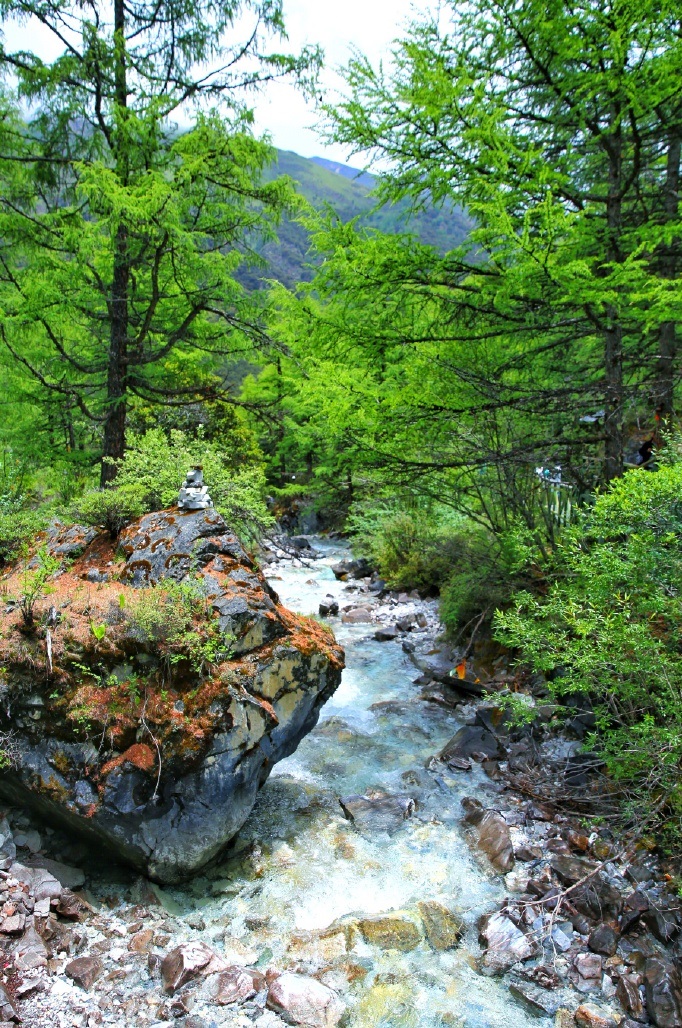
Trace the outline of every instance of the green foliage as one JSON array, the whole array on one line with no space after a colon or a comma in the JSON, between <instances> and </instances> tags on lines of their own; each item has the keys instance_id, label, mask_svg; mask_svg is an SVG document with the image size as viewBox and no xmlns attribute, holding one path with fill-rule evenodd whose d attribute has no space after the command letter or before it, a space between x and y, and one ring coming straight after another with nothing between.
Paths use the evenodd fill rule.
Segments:
<instances>
[{"instance_id":1,"label":"green foliage","mask_svg":"<svg viewBox=\"0 0 682 1028\"><path fill-rule=\"evenodd\" d=\"M413 504L409 509L387 502L355 506L347 522L359 550L371 556L390 587L405 590L417 589L426 593L440 593L440 612L442 620L451 635L455 635L469 623L483 615L482 621L490 620L496 607L502 605L511 591L518 571L511 558L513 548L509 543L505 546L486 529L460 514L437 504L423 509Z\"/></svg>"},{"instance_id":2,"label":"green foliage","mask_svg":"<svg viewBox=\"0 0 682 1028\"><path fill-rule=\"evenodd\" d=\"M104 526L112 539L116 539L127 522L144 514L148 508L145 502L147 494L143 486L135 483L126 483L116 487L96 490L86 493L70 506L70 515L76 522L97 527Z\"/></svg>"},{"instance_id":3,"label":"green foliage","mask_svg":"<svg viewBox=\"0 0 682 1028\"><path fill-rule=\"evenodd\" d=\"M37 534L45 529L49 518L49 511L45 509L21 509L10 511L0 511L0 563L5 563L14 557L28 544L32 542Z\"/></svg>"},{"instance_id":4,"label":"green foliage","mask_svg":"<svg viewBox=\"0 0 682 1028\"><path fill-rule=\"evenodd\" d=\"M24 625L28 628L33 628L35 617L35 605L38 599L52 591L47 581L60 568L60 561L49 552L46 546L42 546L24 569L21 579L20 608Z\"/></svg>"},{"instance_id":5,"label":"green foliage","mask_svg":"<svg viewBox=\"0 0 682 1028\"><path fill-rule=\"evenodd\" d=\"M516 595L513 609L496 615L497 639L519 650L523 662L550 676L550 688L558 698L574 693L589 695L596 707L598 733L590 743L600 748L614 777L626 783L639 803L652 804L667 796L672 801L682 794L682 658L680 626L682 622L682 463L673 463L654 473L641 470L630 472L597 498L594 508L565 537L548 569L552 581L546 596L538 597L527 592Z\"/></svg>"},{"instance_id":6,"label":"green foliage","mask_svg":"<svg viewBox=\"0 0 682 1028\"><path fill-rule=\"evenodd\" d=\"M134 437L123 459L117 464L116 489L133 488L141 490L146 508L150 510L165 508L176 503L179 489L189 468L198 464L204 468L204 477L216 508L242 536L250 537L274 522L263 501L265 485L263 471L259 465L247 466L237 471L233 468L228 454L223 451L219 443L206 440L199 430L194 439L179 430L171 430L168 435L160 429L152 429L143 435Z\"/></svg>"},{"instance_id":7,"label":"green foliage","mask_svg":"<svg viewBox=\"0 0 682 1028\"><path fill-rule=\"evenodd\" d=\"M233 639L220 632L219 627L199 582L192 579L180 581L164 580L163 585L152 589L142 589L127 609L127 617L133 629L141 640L161 650L169 672L174 665L186 659L197 674L202 674L215 665L229 658Z\"/></svg>"}]
</instances>

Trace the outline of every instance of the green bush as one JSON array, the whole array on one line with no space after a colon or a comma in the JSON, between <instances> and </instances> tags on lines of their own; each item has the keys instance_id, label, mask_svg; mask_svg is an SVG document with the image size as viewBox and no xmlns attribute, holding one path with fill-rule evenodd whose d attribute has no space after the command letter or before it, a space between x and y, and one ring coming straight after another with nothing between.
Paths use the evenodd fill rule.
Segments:
<instances>
[{"instance_id":1,"label":"green bush","mask_svg":"<svg viewBox=\"0 0 682 1028\"><path fill-rule=\"evenodd\" d=\"M49 517L49 511L43 510L14 509L16 510L0 510L0 564L6 563L19 553L25 545L30 545L34 540L36 535L46 528Z\"/></svg>"},{"instance_id":2,"label":"green bush","mask_svg":"<svg viewBox=\"0 0 682 1028\"><path fill-rule=\"evenodd\" d=\"M216 443L205 440L199 431L194 439L179 430L172 430L168 435L160 429L153 429L140 436L133 436L123 460L117 462L118 470L116 481L117 489L134 486L141 489L146 510L154 510L169 507L177 502L178 493L187 472L194 465L202 465L204 472L204 478L216 508L239 534L245 537L254 536L264 528L272 526L274 520L267 510L264 500L265 488L264 472L260 466L250 465L239 471L234 470L228 458Z\"/></svg>"},{"instance_id":3,"label":"green bush","mask_svg":"<svg viewBox=\"0 0 682 1028\"><path fill-rule=\"evenodd\" d=\"M127 522L144 514L148 509L146 502L147 492L144 486L130 483L111 488L96 490L86 493L71 505L70 514L78 523L94 526L104 526L108 531L112 539L116 539Z\"/></svg>"},{"instance_id":4,"label":"green bush","mask_svg":"<svg viewBox=\"0 0 682 1028\"><path fill-rule=\"evenodd\" d=\"M517 594L513 608L495 616L496 634L500 641L518 649L524 662L554 679L550 686L559 697L572 693L589 694L595 706L598 732L588 743L601 751L614 778L627 784L638 805L668 799L674 809L682 806L682 462L655 471L633 470L597 498L594 508L566 533L550 567L551 583L546 596L538 597L525 592Z\"/></svg>"},{"instance_id":5,"label":"green bush","mask_svg":"<svg viewBox=\"0 0 682 1028\"><path fill-rule=\"evenodd\" d=\"M441 617L450 634L454 635L467 624L484 614L484 620L491 620L496 607L504 604L513 587L513 578L503 544L485 529L464 516L437 506L427 510L408 510L386 504L377 504L354 510L348 523L359 549L373 559L381 575L393 589L415 589L428 593L441 593Z\"/></svg>"}]
</instances>

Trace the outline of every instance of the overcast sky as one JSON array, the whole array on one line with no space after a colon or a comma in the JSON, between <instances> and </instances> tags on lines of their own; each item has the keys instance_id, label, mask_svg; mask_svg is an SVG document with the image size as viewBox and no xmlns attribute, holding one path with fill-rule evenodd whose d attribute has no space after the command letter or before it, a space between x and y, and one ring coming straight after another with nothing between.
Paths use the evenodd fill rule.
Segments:
<instances>
[{"instance_id":1,"label":"overcast sky","mask_svg":"<svg viewBox=\"0 0 682 1028\"><path fill-rule=\"evenodd\" d=\"M319 43L325 51L325 68L322 79L322 92L325 98L334 94L343 84L336 72L337 67L347 64L353 46L358 48L375 63L389 55L392 41L401 34L401 29L414 15L431 5L419 0L284 0L284 8L291 49L295 50L307 43ZM281 84L272 85L256 106L257 125L271 134L275 145L281 149L293 150L306 157L321 156L342 161L347 159L347 151L337 146L325 146L312 129L315 119L315 112L292 87Z\"/></svg>"},{"instance_id":2,"label":"overcast sky","mask_svg":"<svg viewBox=\"0 0 682 1028\"><path fill-rule=\"evenodd\" d=\"M391 44L408 21L431 6L428 0L284 0L284 10L291 53L306 44L320 44L325 51L325 67L322 76L320 92L327 98L332 98L343 84L336 70L348 62L352 47L356 47L376 63L390 54ZM276 82L254 100L257 132L269 132L277 148L295 151L304 156L324 156L333 160L348 161L348 151L336 146L325 146L313 129L316 118L313 106L306 103L293 87ZM7 25L5 29L6 46L18 49L35 49L46 60L57 56L53 45L47 45L48 36L38 23L23 26ZM353 164L363 163L357 157Z\"/></svg>"}]
</instances>

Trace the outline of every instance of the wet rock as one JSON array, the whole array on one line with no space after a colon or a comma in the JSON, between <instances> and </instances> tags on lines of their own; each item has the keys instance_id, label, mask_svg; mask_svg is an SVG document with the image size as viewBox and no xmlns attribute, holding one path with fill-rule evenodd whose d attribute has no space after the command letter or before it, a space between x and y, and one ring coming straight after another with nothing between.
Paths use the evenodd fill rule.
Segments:
<instances>
[{"instance_id":1,"label":"wet rock","mask_svg":"<svg viewBox=\"0 0 682 1028\"><path fill-rule=\"evenodd\" d=\"M357 921L357 926L366 942L386 950L395 949L405 952L412 950L417 947L422 939L419 930L412 920L396 912L364 918Z\"/></svg>"},{"instance_id":2,"label":"wet rock","mask_svg":"<svg viewBox=\"0 0 682 1028\"><path fill-rule=\"evenodd\" d=\"M342 618L342 623L354 624L371 622L371 612L369 608L360 605L359 607L353 608L343 613Z\"/></svg>"},{"instance_id":3,"label":"wet rock","mask_svg":"<svg viewBox=\"0 0 682 1028\"><path fill-rule=\"evenodd\" d=\"M676 911L657 908L651 907L642 915L641 919L657 939L664 944L671 942L680 932L680 927L679 916Z\"/></svg>"},{"instance_id":4,"label":"wet rock","mask_svg":"<svg viewBox=\"0 0 682 1028\"><path fill-rule=\"evenodd\" d=\"M551 857L549 862L551 867L564 885L571 886L575 884L591 872L596 870L597 865L569 855L556 855Z\"/></svg>"},{"instance_id":5,"label":"wet rock","mask_svg":"<svg viewBox=\"0 0 682 1028\"><path fill-rule=\"evenodd\" d=\"M266 980L263 974L256 970L239 967L230 967L218 975L214 993L212 998L213 1002L219 1005L228 1005L234 1003L243 1003L250 999L265 987Z\"/></svg>"},{"instance_id":6,"label":"wet rock","mask_svg":"<svg viewBox=\"0 0 682 1028\"><path fill-rule=\"evenodd\" d=\"M385 641L393 641L398 638L399 634L398 628L394 625L388 625L382 627L375 632L374 635L375 640L382 642Z\"/></svg>"},{"instance_id":7,"label":"wet rock","mask_svg":"<svg viewBox=\"0 0 682 1028\"><path fill-rule=\"evenodd\" d=\"M86 615L72 608L68 632L78 638L78 667L94 667L93 675L69 671L71 657L63 664L58 703L53 699L54 685L46 678L35 686L49 715L25 731L12 723L22 755L21 767L2 773L0 795L23 807L32 805L73 832L78 832L160 882L176 882L210 861L241 828L274 764L291 754L317 721L320 709L339 684L343 658L331 635L317 623L286 611L215 508L185 512L174 510L151 513L128 526L119 539L127 558L119 573L123 584L93 592ZM200 677L187 660L173 670L172 697L166 698L168 683L159 672L159 643L135 621L134 604L159 595L161 591L143 588L169 579L182 582L187 574L206 599L206 632L228 633L231 661ZM149 707L154 707L154 741L140 722L141 705L133 706L126 681L132 673L143 677ZM107 741L101 748L74 739L73 711L87 709L92 733ZM85 877L75 868L76 880L55 866L52 875L69 888L79 888ZM78 589L77 564L60 575L60 589ZM55 627L55 655L67 644L59 634L67 629ZM90 624L106 624L105 639L94 638ZM94 561L104 542L97 539L90 552ZM6 714L0 713L0 732L8 726ZM19 664L16 675L35 673Z\"/></svg>"},{"instance_id":8,"label":"wet rock","mask_svg":"<svg viewBox=\"0 0 682 1028\"><path fill-rule=\"evenodd\" d=\"M601 872L593 875L589 880L572 891L571 896L571 902L578 912L595 921L617 918L623 906L623 900L618 890L608 882Z\"/></svg>"},{"instance_id":9,"label":"wet rock","mask_svg":"<svg viewBox=\"0 0 682 1028\"><path fill-rule=\"evenodd\" d=\"M483 968L493 973L501 973L505 971L518 961L525 961L534 955L535 948L532 942L514 923L504 912L500 911L484 917L481 926L480 932L481 944L487 947L483 957Z\"/></svg>"},{"instance_id":10,"label":"wet rock","mask_svg":"<svg viewBox=\"0 0 682 1028\"><path fill-rule=\"evenodd\" d=\"M326 986L311 978L287 972L280 975L270 984L267 999L267 1006L280 1015L290 1024L306 1026L306 1028L336 1028L345 1010L345 1006L336 993Z\"/></svg>"},{"instance_id":11,"label":"wet rock","mask_svg":"<svg viewBox=\"0 0 682 1028\"><path fill-rule=\"evenodd\" d=\"M465 812L463 818L464 824L476 825L480 824L486 812L480 801L472 797L464 797L461 802L463 808Z\"/></svg>"},{"instance_id":12,"label":"wet rock","mask_svg":"<svg viewBox=\"0 0 682 1028\"><path fill-rule=\"evenodd\" d=\"M512 995L535 1016L546 1017L553 1017L560 1008L561 1004L561 998L553 995L549 992L530 983L521 981L510 982L509 990Z\"/></svg>"},{"instance_id":13,"label":"wet rock","mask_svg":"<svg viewBox=\"0 0 682 1028\"><path fill-rule=\"evenodd\" d=\"M332 599L327 599L327 600L320 602L318 610L320 617L336 616L339 612L339 606L338 602Z\"/></svg>"},{"instance_id":14,"label":"wet rock","mask_svg":"<svg viewBox=\"0 0 682 1028\"><path fill-rule=\"evenodd\" d=\"M76 983L80 987L86 991L90 989L97 979L101 976L103 968L99 959L93 956L83 956L75 959L68 963L64 969L65 974Z\"/></svg>"},{"instance_id":15,"label":"wet rock","mask_svg":"<svg viewBox=\"0 0 682 1028\"><path fill-rule=\"evenodd\" d=\"M356 560L346 559L331 566L331 569L336 579L341 581L345 581L349 579L359 579L367 577L371 575L373 570L371 563L365 558L360 558Z\"/></svg>"},{"instance_id":16,"label":"wet rock","mask_svg":"<svg viewBox=\"0 0 682 1028\"><path fill-rule=\"evenodd\" d=\"M435 901L421 901L417 905L421 917L425 935L430 946L437 951L449 950L455 948L459 943L465 930L465 924L459 916L441 904Z\"/></svg>"},{"instance_id":17,"label":"wet rock","mask_svg":"<svg viewBox=\"0 0 682 1028\"><path fill-rule=\"evenodd\" d=\"M443 748L438 758L447 764L453 758L469 758L476 754L483 754L490 759L500 759L505 755L497 740L486 728L474 725L464 725Z\"/></svg>"},{"instance_id":18,"label":"wet rock","mask_svg":"<svg viewBox=\"0 0 682 1028\"><path fill-rule=\"evenodd\" d=\"M176 991L189 981L196 977L227 969L228 964L201 941L180 944L163 958L160 968L166 991L171 994Z\"/></svg>"},{"instance_id":19,"label":"wet rock","mask_svg":"<svg viewBox=\"0 0 682 1028\"><path fill-rule=\"evenodd\" d=\"M588 944L589 948L595 953L603 955L607 957L614 955L617 949L619 940L619 933L610 926L602 922L589 934Z\"/></svg>"},{"instance_id":20,"label":"wet rock","mask_svg":"<svg viewBox=\"0 0 682 1028\"><path fill-rule=\"evenodd\" d=\"M647 1012L653 1024L660 1028L680 1028L682 1024L682 984L677 969L672 965L657 957L650 957L646 961L644 968L644 978Z\"/></svg>"},{"instance_id":21,"label":"wet rock","mask_svg":"<svg viewBox=\"0 0 682 1028\"><path fill-rule=\"evenodd\" d=\"M618 977L616 992L617 999L629 1017L638 1022L645 1022L647 1017L640 989L643 980L639 974L623 974Z\"/></svg>"},{"instance_id":22,"label":"wet rock","mask_svg":"<svg viewBox=\"0 0 682 1028\"><path fill-rule=\"evenodd\" d=\"M478 845L488 857L495 868L502 873L508 873L514 866L514 854L510 831L502 815L493 810L487 810L478 826Z\"/></svg>"},{"instance_id":23,"label":"wet rock","mask_svg":"<svg viewBox=\"0 0 682 1028\"><path fill-rule=\"evenodd\" d=\"M345 816L354 823L360 831L368 833L385 832L392 835L403 825L405 821L414 815L416 807L414 799L409 796L378 792L367 795L343 797L339 801Z\"/></svg>"},{"instance_id":24,"label":"wet rock","mask_svg":"<svg viewBox=\"0 0 682 1028\"><path fill-rule=\"evenodd\" d=\"M574 1018L575 1024L580 1028L617 1028L619 1021L611 1012L603 1009L592 1003L587 1003L580 1006L575 1013Z\"/></svg>"}]
</instances>

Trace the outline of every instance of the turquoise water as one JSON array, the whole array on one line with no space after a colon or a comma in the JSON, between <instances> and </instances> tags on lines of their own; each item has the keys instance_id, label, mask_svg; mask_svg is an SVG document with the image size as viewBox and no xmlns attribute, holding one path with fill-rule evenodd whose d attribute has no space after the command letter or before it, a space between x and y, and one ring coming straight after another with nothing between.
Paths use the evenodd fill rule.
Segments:
<instances>
[{"instance_id":1,"label":"turquoise water","mask_svg":"<svg viewBox=\"0 0 682 1028\"><path fill-rule=\"evenodd\" d=\"M418 700L415 669L398 642L376 643L371 625L343 625L337 617L332 625L346 652L347 667L340 688L324 708L318 725L293 755L276 766L238 840L232 857L185 889L169 890L184 914L199 909L206 926L204 936L237 962L279 967L290 966L314 975L338 990L349 1006L351 1026L459 1026L469 1028L526 1028L550 1025L548 1020L529 1016L511 997L504 982L479 975L473 966L479 950L475 925L480 915L503 899L502 883L470 851L460 827L462 795L477 795L485 802L489 782L478 769L458 777L426 771L425 765L462 723L452 714ZM462 915L469 929L457 950L436 953L424 942L410 952L383 950L356 940L344 954L315 941L315 934L340 918L402 910L410 917L423 900L434 900ZM332 544L317 540L324 557L300 569L285 565L271 580L285 605L303 614L315 613L326 592L349 604L353 598L334 577L329 565L346 553ZM338 798L373 789L409 795L417 800L417 812L392 835L360 833L344 816ZM373 704L392 704L372 711Z\"/></svg>"}]
</instances>

